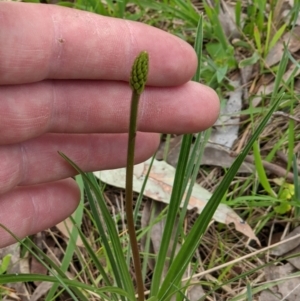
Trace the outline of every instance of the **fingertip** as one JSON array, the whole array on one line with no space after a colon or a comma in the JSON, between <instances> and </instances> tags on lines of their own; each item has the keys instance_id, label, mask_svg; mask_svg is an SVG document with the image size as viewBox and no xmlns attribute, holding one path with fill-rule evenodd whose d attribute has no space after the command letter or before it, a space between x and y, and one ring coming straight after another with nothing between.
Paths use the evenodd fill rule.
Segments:
<instances>
[{"instance_id":1,"label":"fingertip","mask_svg":"<svg viewBox=\"0 0 300 301\"><path fill-rule=\"evenodd\" d=\"M214 90L204 85L191 81L183 85L167 89L149 88L142 96L139 115L140 116L139 125L139 129L143 131L178 134L195 133L205 130L214 124L218 117L220 107L219 98Z\"/></svg>"},{"instance_id":2,"label":"fingertip","mask_svg":"<svg viewBox=\"0 0 300 301\"><path fill-rule=\"evenodd\" d=\"M160 48L153 48L150 54L149 62L150 66L149 69L149 73L150 85L161 86L174 86L181 85L189 81L194 75L196 71L197 67L197 56L192 46L183 40L173 35L165 36L164 44L162 44Z\"/></svg>"},{"instance_id":3,"label":"fingertip","mask_svg":"<svg viewBox=\"0 0 300 301\"><path fill-rule=\"evenodd\" d=\"M202 92L203 94L201 97L202 104L202 108L205 108L205 112L207 113L202 115L203 126L206 128L211 127L217 120L219 116L220 110L220 102L219 97L215 90L207 86L200 84L202 88Z\"/></svg>"}]
</instances>

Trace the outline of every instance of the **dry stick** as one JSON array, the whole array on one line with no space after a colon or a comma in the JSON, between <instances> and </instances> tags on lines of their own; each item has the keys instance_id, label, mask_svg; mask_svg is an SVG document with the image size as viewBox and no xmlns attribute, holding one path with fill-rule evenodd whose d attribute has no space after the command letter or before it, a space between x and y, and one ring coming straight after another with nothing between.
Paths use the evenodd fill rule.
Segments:
<instances>
[{"instance_id":1,"label":"dry stick","mask_svg":"<svg viewBox=\"0 0 300 301\"><path fill-rule=\"evenodd\" d=\"M265 169L270 172L280 177L284 177L288 180L292 182L293 182L294 177L293 173L289 172L288 172L282 167L276 164L263 160L262 162ZM255 160L253 156L251 155L247 155L245 159L245 163L246 162L253 164L255 163ZM231 156L235 157L239 156L237 152L231 152Z\"/></svg>"},{"instance_id":2,"label":"dry stick","mask_svg":"<svg viewBox=\"0 0 300 301\"><path fill-rule=\"evenodd\" d=\"M138 301L144 301L144 289L141 266L140 257L137 241L133 213L133 180L134 158L135 143L137 123L138 104L140 96L144 89L147 78L148 70L148 56L147 52L141 52L134 62L131 73L130 80L130 85L132 89L130 120L128 142L127 160L126 177L125 207L127 220L127 224L131 247L136 278L138 297Z\"/></svg>"},{"instance_id":3,"label":"dry stick","mask_svg":"<svg viewBox=\"0 0 300 301\"><path fill-rule=\"evenodd\" d=\"M261 249L248 254L236 259L226 263L222 264L218 266L202 272L193 275L192 278L195 278L200 277L226 267L230 265L232 265L243 260L247 259L264 252L274 248L278 246L298 238L300 238L300 234L296 234L298 235L293 236L274 244ZM189 280L187 279L183 279L183 281Z\"/></svg>"},{"instance_id":4,"label":"dry stick","mask_svg":"<svg viewBox=\"0 0 300 301\"><path fill-rule=\"evenodd\" d=\"M289 172L288 172L282 167L276 164L263 160L262 162L265 169L274 174L280 177L284 177L293 183L294 177L293 173ZM254 164L255 161L253 156L249 155L247 155L245 159L245 162L252 163Z\"/></svg>"}]
</instances>

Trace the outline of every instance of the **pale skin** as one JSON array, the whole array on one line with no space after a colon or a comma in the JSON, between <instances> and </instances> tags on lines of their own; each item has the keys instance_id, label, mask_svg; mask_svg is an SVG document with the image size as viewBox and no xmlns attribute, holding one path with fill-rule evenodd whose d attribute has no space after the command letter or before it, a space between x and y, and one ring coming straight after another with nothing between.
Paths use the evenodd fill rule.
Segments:
<instances>
[{"instance_id":1,"label":"pale skin","mask_svg":"<svg viewBox=\"0 0 300 301\"><path fill-rule=\"evenodd\" d=\"M21 238L55 225L71 214L77 207L79 200L79 190L76 183L71 177L75 175L74 170L58 155L57 151L63 152L74 161L85 171L90 171L123 167L126 163L127 135L131 92L128 82L131 66L136 56L145 49L149 54L150 62L147 86L140 99L136 148L136 163L144 161L154 153L159 144L159 133L187 133L203 131L214 123L219 113L219 101L215 92L208 87L190 81L196 69L197 60L193 48L176 37L159 30L140 23L104 17L76 10L50 5L0 2L0 190L0 222ZM0 227L0 248L13 243L14 239Z\"/></svg>"}]
</instances>

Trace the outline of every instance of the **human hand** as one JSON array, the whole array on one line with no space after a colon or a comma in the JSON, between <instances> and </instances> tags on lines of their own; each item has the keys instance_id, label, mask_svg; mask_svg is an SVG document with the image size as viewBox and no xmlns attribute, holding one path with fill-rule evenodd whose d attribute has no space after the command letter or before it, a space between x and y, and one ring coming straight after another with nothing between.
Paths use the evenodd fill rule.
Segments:
<instances>
[{"instance_id":1,"label":"human hand","mask_svg":"<svg viewBox=\"0 0 300 301\"><path fill-rule=\"evenodd\" d=\"M105 17L72 9L51 5L0 2L0 181L0 222L21 238L52 226L69 216L77 207L79 199L79 189L71 177L76 173L56 152L62 151L85 171L119 168L126 165L127 137L131 92L128 81L132 64L137 54L145 49L149 54L150 62L147 88L140 98L136 149L136 163L144 161L154 153L159 143L159 133L179 133L198 132L212 125L217 117L219 109L218 96L209 88L189 81L195 72L197 59L192 47L176 37L157 29L139 23ZM13 238L1 227L0 232L0 248L13 242Z\"/></svg>"}]
</instances>

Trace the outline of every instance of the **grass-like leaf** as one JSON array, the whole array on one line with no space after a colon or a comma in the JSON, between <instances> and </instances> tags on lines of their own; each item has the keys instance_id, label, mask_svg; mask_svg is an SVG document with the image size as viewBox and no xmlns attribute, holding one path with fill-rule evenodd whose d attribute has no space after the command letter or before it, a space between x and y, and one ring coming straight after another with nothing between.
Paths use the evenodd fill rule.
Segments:
<instances>
[{"instance_id":1,"label":"grass-like leaf","mask_svg":"<svg viewBox=\"0 0 300 301\"><path fill-rule=\"evenodd\" d=\"M65 252L64 257L61 263L60 269L64 272L66 272L68 268L71 261L72 261L74 252L76 248L76 241L79 234L78 231L77 227L73 226L69 236L70 238ZM76 177L77 185L78 183L81 193L81 197L80 204L77 208L74 214L74 223L78 225L81 225L83 214L84 189L83 185L84 187L83 181L81 176L80 175ZM54 284L51 288L46 297L46 300L52 300L53 297L58 287L58 284Z\"/></svg>"},{"instance_id":2,"label":"grass-like leaf","mask_svg":"<svg viewBox=\"0 0 300 301\"><path fill-rule=\"evenodd\" d=\"M174 231L174 226L177 215L182 199L184 193L186 189L192 168L194 165L194 160L192 157L190 168L188 168L189 162L189 156L192 140L192 134L184 135L178 160L178 164L176 170L172 193L168 210L165 227L162 238L163 243L160 248L152 279L151 290L151 296L156 296L158 293L164 267L166 263L166 257L169 248L172 248L172 255L170 259L170 263L172 262L176 246L178 240L179 232L176 233L173 245L170 245L171 238ZM200 17L197 29L197 38L194 46L198 56L198 64L196 73L193 80L198 81L200 80L200 70L202 55L203 27L202 17ZM180 219L182 221L182 214ZM186 172L190 169L189 173Z\"/></svg>"},{"instance_id":3,"label":"grass-like leaf","mask_svg":"<svg viewBox=\"0 0 300 301\"><path fill-rule=\"evenodd\" d=\"M207 204L195 223L187 237L185 242L179 251L170 268L162 284L158 294L159 300L168 300L167 297L178 287L184 272L195 251L199 244L200 240L221 200L226 192L234 177L244 160L251 147L262 131L273 113L276 109L281 99L279 96L256 130L244 149L239 155L229 170Z\"/></svg>"},{"instance_id":4,"label":"grass-like leaf","mask_svg":"<svg viewBox=\"0 0 300 301\"><path fill-rule=\"evenodd\" d=\"M85 188L93 216L103 244L108 256L109 262L112 268L116 285L125 290L133 297L135 294L132 281L125 258L120 241L119 236L116 230L115 224L107 208L102 194L98 184L93 174L91 173L85 174L74 162L61 152L59 153L62 157L81 174L84 182ZM103 223L99 215L100 211L103 219ZM96 197L97 203L94 201Z\"/></svg>"},{"instance_id":5,"label":"grass-like leaf","mask_svg":"<svg viewBox=\"0 0 300 301\"><path fill-rule=\"evenodd\" d=\"M97 288L72 279L64 279L64 283L69 287L72 287L72 289L78 289L89 292L93 292L101 297L105 300L111 301L109 294L117 294L128 299L125 300L132 301L136 301L129 293L124 290L120 288L111 286L112 287ZM10 274L6 275L1 275L0 280L0 284L13 283L19 282L34 281L43 281L47 282L58 283L58 279L56 277L52 276L36 274L23 274L13 275ZM84 300L88 301L88 299L82 294L80 301ZM74 300L78 300L75 296Z\"/></svg>"}]
</instances>

